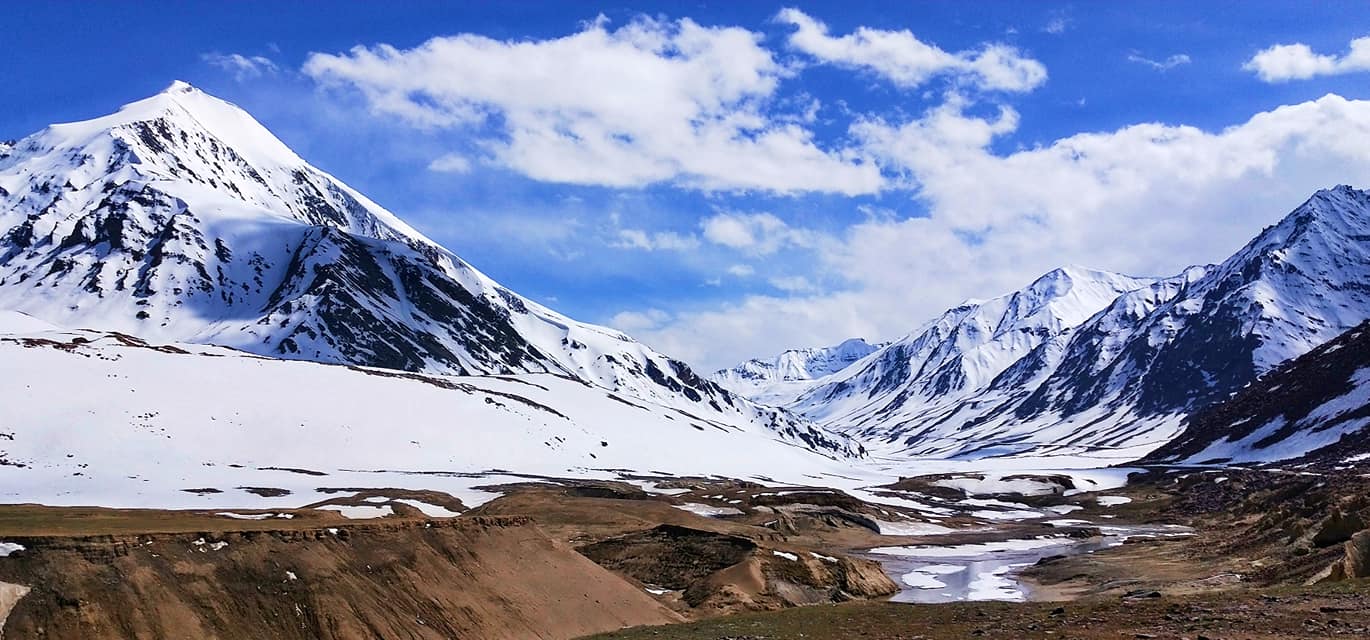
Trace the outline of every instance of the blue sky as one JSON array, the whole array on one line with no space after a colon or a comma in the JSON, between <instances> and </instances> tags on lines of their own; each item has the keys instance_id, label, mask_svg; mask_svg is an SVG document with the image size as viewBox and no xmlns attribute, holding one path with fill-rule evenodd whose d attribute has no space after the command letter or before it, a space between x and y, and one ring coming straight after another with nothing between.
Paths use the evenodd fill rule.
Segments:
<instances>
[{"instance_id":1,"label":"blue sky","mask_svg":"<svg viewBox=\"0 0 1370 640\"><path fill-rule=\"evenodd\" d=\"M708 368L790 347L836 342L846 337L895 338L965 297L989 297L1024 285L1052 266L1069 263L1142 274L1172 274L1187 264L1218 261L1316 189L1343 182L1370 187L1370 105L1370 40L1359 50L1352 41L1370 34L1370 6L1363 3L1148 2L1144 3L845 3L421 3L153 3L12 3L0 49L0 139L22 137L49 123L94 117L182 79L244 107L308 160L356 187L506 285L575 317L617 326Z\"/></svg>"}]
</instances>

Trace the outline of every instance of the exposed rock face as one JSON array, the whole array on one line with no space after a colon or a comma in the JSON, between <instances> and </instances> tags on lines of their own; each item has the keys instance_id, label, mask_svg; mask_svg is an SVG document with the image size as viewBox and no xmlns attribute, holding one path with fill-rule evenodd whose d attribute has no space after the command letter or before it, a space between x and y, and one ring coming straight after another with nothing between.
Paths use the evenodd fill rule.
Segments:
<instances>
[{"instance_id":1,"label":"exposed rock face","mask_svg":"<svg viewBox=\"0 0 1370 640\"><path fill-rule=\"evenodd\" d=\"M0 568L0 581L33 585L33 591L17 603L3 629L5 638L89 639L93 638L342 639L383 637L421 639L480 638L486 639L571 638L628 626L679 621L679 617L643 591L543 535L528 519L483 517L425 523L354 525L333 530L263 531L209 535L167 535L24 540L28 551L11 556Z\"/></svg>"},{"instance_id":2,"label":"exposed rock face","mask_svg":"<svg viewBox=\"0 0 1370 640\"><path fill-rule=\"evenodd\" d=\"M699 615L716 615L748 610L762 610L884 596L899 590L876 562L862 559L765 548L748 538L671 525L661 525L650 530L634 533L579 547L579 551L601 565L649 585L682 592L683 602Z\"/></svg>"},{"instance_id":3,"label":"exposed rock face","mask_svg":"<svg viewBox=\"0 0 1370 640\"><path fill-rule=\"evenodd\" d=\"M1370 388L1365 384L1370 375L1370 322L1364 322L1304 355L1284 363L1229 398L1191 416L1185 432L1145 458L1146 462L1259 462L1279 459L1289 466L1327 468L1353 466L1365 460L1364 455L1370 453L1370 431L1362 427L1370 411Z\"/></svg>"},{"instance_id":4,"label":"exposed rock face","mask_svg":"<svg viewBox=\"0 0 1370 640\"><path fill-rule=\"evenodd\" d=\"M0 582L0 637L3 637L3 630L5 622L8 617L11 610L31 589L26 586Z\"/></svg>"},{"instance_id":5,"label":"exposed rock face","mask_svg":"<svg viewBox=\"0 0 1370 640\"><path fill-rule=\"evenodd\" d=\"M1342 564L1344 576L1348 578L1363 578L1370 577L1370 530L1359 532L1345 543L1346 555Z\"/></svg>"},{"instance_id":6,"label":"exposed rock face","mask_svg":"<svg viewBox=\"0 0 1370 640\"><path fill-rule=\"evenodd\" d=\"M1359 516L1353 513L1349 514L1343 513L1340 509L1336 509L1328 516L1312 539L1313 544L1320 547L1328 546L1350 540L1355 534L1365 528L1365 523Z\"/></svg>"},{"instance_id":7,"label":"exposed rock face","mask_svg":"<svg viewBox=\"0 0 1370 640\"><path fill-rule=\"evenodd\" d=\"M1226 469L1205 471L1157 471L1137 483L1154 487L1174 498L1165 509L1166 516L1193 523L1211 532L1211 545L1204 551L1218 557L1259 558L1259 564L1241 570L1244 583L1265 585L1284 584L1311 584L1365 574L1370 516L1370 477L1351 470L1316 474L1271 470Z\"/></svg>"},{"instance_id":8,"label":"exposed rock face","mask_svg":"<svg viewBox=\"0 0 1370 640\"><path fill-rule=\"evenodd\" d=\"M1357 533L1343 544L1343 555L1311 578L1304 583L1310 585L1325 582L1331 582L1370 577L1370 530Z\"/></svg>"},{"instance_id":9,"label":"exposed rock face","mask_svg":"<svg viewBox=\"0 0 1370 640\"><path fill-rule=\"evenodd\" d=\"M580 547L578 551L600 565L632 577L646 584L674 590L683 590L717 572L743 561L759 547L750 539L674 525L664 524L650 530L626 535Z\"/></svg>"}]
</instances>

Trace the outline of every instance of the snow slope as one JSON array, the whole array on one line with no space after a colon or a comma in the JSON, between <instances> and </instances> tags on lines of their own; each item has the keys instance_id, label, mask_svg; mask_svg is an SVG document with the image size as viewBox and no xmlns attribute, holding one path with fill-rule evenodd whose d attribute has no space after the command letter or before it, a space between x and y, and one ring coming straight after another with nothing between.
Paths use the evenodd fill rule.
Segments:
<instances>
[{"instance_id":1,"label":"snow slope","mask_svg":"<svg viewBox=\"0 0 1370 640\"><path fill-rule=\"evenodd\" d=\"M1190 268L1171 278L1147 281L1075 269L1051 273L1021 292L991 302L959 306L905 340L893 344L802 395L790 408L875 443L884 455L982 457L1008 455L1055 456L1087 455L1130 460L1150 452L1178 434L1188 413L1225 398L1280 363L1304 353L1370 317L1370 211L1370 194L1342 186L1319 192L1218 266Z\"/></svg>"},{"instance_id":2,"label":"snow slope","mask_svg":"<svg viewBox=\"0 0 1370 640\"><path fill-rule=\"evenodd\" d=\"M849 471L851 460L822 454L741 421L730 423L642 402L561 375L448 376L274 359L222 348L187 344L155 345L124 334L59 330L21 335L0 333L0 397L24 400L0 403L0 501L121 506L299 506L322 498L318 487L384 487L437 489L469 497L471 486L511 481L505 472L563 477L614 477L619 473L709 475L801 482L813 473ZM285 488L293 494L265 501L240 487Z\"/></svg>"},{"instance_id":3,"label":"snow slope","mask_svg":"<svg viewBox=\"0 0 1370 640\"><path fill-rule=\"evenodd\" d=\"M734 392L764 404L777 405L788 404L800 393L812 386L811 382L842 370L885 345L873 345L860 338L851 338L835 346L788 350L769 360L752 359L730 368L714 372L709 379Z\"/></svg>"},{"instance_id":4,"label":"snow slope","mask_svg":"<svg viewBox=\"0 0 1370 640\"><path fill-rule=\"evenodd\" d=\"M618 331L574 321L509 291L333 177L307 164L243 110L178 81L159 94L90 121L55 125L15 143L0 160L0 306L58 325L117 331L157 341L222 345L273 357L455 375L545 373L566 376L632 398L734 424L749 424L826 451L859 452L859 448L779 410L759 407L696 375L688 366L653 351Z\"/></svg>"},{"instance_id":5,"label":"snow slope","mask_svg":"<svg viewBox=\"0 0 1370 640\"><path fill-rule=\"evenodd\" d=\"M1276 368L1230 398L1194 414L1181 435L1147 457L1145 462L1192 464L1271 463L1332 467L1363 463L1370 458L1370 358L1370 320L1310 352Z\"/></svg>"}]
</instances>

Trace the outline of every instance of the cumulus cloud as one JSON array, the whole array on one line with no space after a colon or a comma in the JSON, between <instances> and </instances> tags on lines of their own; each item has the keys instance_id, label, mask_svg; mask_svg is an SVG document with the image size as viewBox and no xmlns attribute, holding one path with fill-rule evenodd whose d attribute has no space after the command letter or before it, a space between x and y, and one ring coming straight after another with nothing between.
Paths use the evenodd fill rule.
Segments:
<instances>
[{"instance_id":1,"label":"cumulus cloud","mask_svg":"<svg viewBox=\"0 0 1370 640\"><path fill-rule=\"evenodd\" d=\"M790 46L827 63L869 70L902 87L917 87L938 76L951 77L984 89L1019 92L1030 90L1042 84L1047 78L1046 67L1039 62L1023 56L1015 48L1002 44L990 44L977 51L951 53L919 39L907 30L891 31L860 27L853 33L840 36L829 35L827 25L794 8L785 8L775 18L796 28L788 40Z\"/></svg>"},{"instance_id":2,"label":"cumulus cloud","mask_svg":"<svg viewBox=\"0 0 1370 640\"><path fill-rule=\"evenodd\" d=\"M820 236L808 230L793 228L777 216L765 212L757 213L719 212L703 220L701 226L704 238L712 243L755 254L764 255L773 253L782 247L791 246L811 248L819 242Z\"/></svg>"},{"instance_id":3,"label":"cumulus cloud","mask_svg":"<svg viewBox=\"0 0 1370 640\"><path fill-rule=\"evenodd\" d=\"M813 273L846 283L832 292L755 295L714 309L684 312L641 335L655 346L713 369L798 346L830 344L855 334L879 340L898 337L967 297L991 297L1023 286L1065 261L1140 275L1171 275L1188 264L1219 261L1318 189L1341 183L1370 185L1370 103L1329 95L1314 101L1276 108L1219 131L1146 122L1107 132L1077 134L1040 146L1007 153L994 151L991 142L1017 127L1017 116L1007 109L992 117L975 117L954 101L907 122L863 121L853 131L883 161L904 168L917 184L925 215L875 216L818 245Z\"/></svg>"},{"instance_id":4,"label":"cumulus cloud","mask_svg":"<svg viewBox=\"0 0 1370 640\"><path fill-rule=\"evenodd\" d=\"M320 82L357 89L375 113L397 117L420 128L468 128L477 132L493 160L536 180L628 188L666 182L707 190L755 190L784 193L810 191L858 194L878 192L884 182L878 168L848 149L821 149L800 120L772 115L777 85L788 72L760 42L760 35L738 27L704 27L688 19L669 21L640 18L615 30L603 18L568 36L544 40L502 41L474 34L435 38L409 50L386 45L358 46L343 54L311 53L302 70Z\"/></svg>"},{"instance_id":5,"label":"cumulus cloud","mask_svg":"<svg viewBox=\"0 0 1370 640\"><path fill-rule=\"evenodd\" d=\"M202 54L201 58L204 62L233 74L236 80L241 81L277 73L279 69L271 59L263 56L245 56L237 53L225 54L217 52Z\"/></svg>"},{"instance_id":6,"label":"cumulus cloud","mask_svg":"<svg viewBox=\"0 0 1370 640\"><path fill-rule=\"evenodd\" d=\"M1326 75L1337 75L1370 70L1370 37L1361 37L1351 41L1348 53L1342 56L1328 55L1315 53L1308 45L1300 43L1275 45L1256 53L1242 68L1254 72L1263 81L1271 83L1305 79Z\"/></svg>"},{"instance_id":7,"label":"cumulus cloud","mask_svg":"<svg viewBox=\"0 0 1370 640\"><path fill-rule=\"evenodd\" d=\"M1042 64L1000 44L949 53L906 32L861 28L842 36L798 10L785 10L777 18L794 28L787 45L820 62L877 74L904 89L948 79L943 100L918 115L859 115L837 136L841 148L821 145L808 127L815 117L812 99L788 100L778 86L794 73L746 29L642 19L613 30L601 19L564 38L506 42L468 34L438 38L406 51L383 45L311 56L304 71L318 80L356 89L372 110L419 127L460 129L478 141L481 161L502 165L538 180L623 187L667 183L688 188L864 194L900 187L910 195L885 193L863 221L842 230L818 232L770 213L716 209L688 232L592 225L589 231L609 245L645 251L681 251L683 261L709 254L701 278L743 278L767 290L702 310L621 309L608 323L710 370L796 346L831 344L856 334L877 340L899 337L965 297L988 297L1021 287L1065 261L1140 275L1174 274L1187 264L1220 260L1317 189L1339 183L1370 185L1370 103L1330 96L1261 113L1221 130L1149 122L1073 135L1025 148L1004 139L1019 130L1020 115L1014 108L973 103L985 91L1028 91L1046 80ZM1259 53L1247 66L1269 81L1360 69L1364 38L1346 56L1319 56L1303 45L1282 45ZM1134 60L1162 70L1186 64L1180 53L1163 60Z\"/></svg>"},{"instance_id":8,"label":"cumulus cloud","mask_svg":"<svg viewBox=\"0 0 1370 640\"><path fill-rule=\"evenodd\" d=\"M1163 60L1154 60L1140 55L1136 53L1128 54L1127 60L1148 66L1159 71L1167 71L1178 66L1190 64L1192 59L1186 54L1175 54L1168 57Z\"/></svg>"}]
</instances>

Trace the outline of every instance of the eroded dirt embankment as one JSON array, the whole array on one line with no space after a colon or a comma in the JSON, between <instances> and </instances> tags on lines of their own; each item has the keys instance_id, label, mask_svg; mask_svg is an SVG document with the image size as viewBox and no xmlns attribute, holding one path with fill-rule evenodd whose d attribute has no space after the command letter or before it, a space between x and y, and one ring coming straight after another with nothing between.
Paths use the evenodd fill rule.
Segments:
<instances>
[{"instance_id":1,"label":"eroded dirt embankment","mask_svg":"<svg viewBox=\"0 0 1370 640\"><path fill-rule=\"evenodd\" d=\"M629 626L679 621L679 617L642 591L560 543L550 540L526 517L474 517L465 519L356 524L334 528L190 534L15 538L27 550L0 563L0 582L31 586L33 590L17 602L4 624L4 638L217 638L221 639L480 638L484 639L567 638Z\"/></svg>"}]
</instances>

